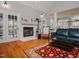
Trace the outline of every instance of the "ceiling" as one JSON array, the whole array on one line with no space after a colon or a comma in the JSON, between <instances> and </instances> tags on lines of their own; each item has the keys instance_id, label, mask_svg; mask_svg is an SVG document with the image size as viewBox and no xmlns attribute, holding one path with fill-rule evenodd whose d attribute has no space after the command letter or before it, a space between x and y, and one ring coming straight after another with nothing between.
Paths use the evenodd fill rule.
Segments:
<instances>
[{"instance_id":1,"label":"ceiling","mask_svg":"<svg viewBox=\"0 0 79 59\"><path fill-rule=\"evenodd\" d=\"M57 12L69 9L79 7L79 1L19 1L18 3L29 6L30 7L35 9L46 13L51 14L55 12Z\"/></svg>"},{"instance_id":2,"label":"ceiling","mask_svg":"<svg viewBox=\"0 0 79 59\"><path fill-rule=\"evenodd\" d=\"M52 6L56 3L54 2L46 1L40 2L42 1L32 1L28 2L30 1L26 2L22 1L24 2L20 2L20 3L28 6L33 8L44 12L48 12L51 11L52 8L54 8L54 6Z\"/></svg>"},{"instance_id":3,"label":"ceiling","mask_svg":"<svg viewBox=\"0 0 79 59\"><path fill-rule=\"evenodd\" d=\"M58 13L58 16L67 16L65 17L70 16L79 15L79 7L77 8L71 9L64 11Z\"/></svg>"}]
</instances>

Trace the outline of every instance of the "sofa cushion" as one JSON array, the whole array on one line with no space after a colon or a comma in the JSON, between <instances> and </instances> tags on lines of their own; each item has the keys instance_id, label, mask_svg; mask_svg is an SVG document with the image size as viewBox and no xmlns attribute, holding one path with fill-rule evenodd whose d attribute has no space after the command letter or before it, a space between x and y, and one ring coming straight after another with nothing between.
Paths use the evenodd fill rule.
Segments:
<instances>
[{"instance_id":1,"label":"sofa cushion","mask_svg":"<svg viewBox=\"0 0 79 59\"><path fill-rule=\"evenodd\" d=\"M68 29L57 29L56 33L59 35L63 35L68 36Z\"/></svg>"},{"instance_id":2,"label":"sofa cushion","mask_svg":"<svg viewBox=\"0 0 79 59\"><path fill-rule=\"evenodd\" d=\"M67 37L67 41L68 39L69 41L74 43L75 40L79 40L78 39L70 37Z\"/></svg>"},{"instance_id":3,"label":"sofa cushion","mask_svg":"<svg viewBox=\"0 0 79 59\"><path fill-rule=\"evenodd\" d=\"M79 46L79 41L75 40L74 43L74 44L78 44Z\"/></svg>"},{"instance_id":4,"label":"sofa cushion","mask_svg":"<svg viewBox=\"0 0 79 59\"><path fill-rule=\"evenodd\" d=\"M67 40L67 36L63 35L56 35L55 37L59 40L60 39Z\"/></svg>"},{"instance_id":5,"label":"sofa cushion","mask_svg":"<svg viewBox=\"0 0 79 59\"><path fill-rule=\"evenodd\" d=\"M78 38L74 38L70 37L72 38L66 38L72 41L78 41L79 43L79 39Z\"/></svg>"},{"instance_id":6,"label":"sofa cushion","mask_svg":"<svg viewBox=\"0 0 79 59\"><path fill-rule=\"evenodd\" d=\"M79 29L70 29L69 32L69 37L75 38L79 39Z\"/></svg>"}]
</instances>

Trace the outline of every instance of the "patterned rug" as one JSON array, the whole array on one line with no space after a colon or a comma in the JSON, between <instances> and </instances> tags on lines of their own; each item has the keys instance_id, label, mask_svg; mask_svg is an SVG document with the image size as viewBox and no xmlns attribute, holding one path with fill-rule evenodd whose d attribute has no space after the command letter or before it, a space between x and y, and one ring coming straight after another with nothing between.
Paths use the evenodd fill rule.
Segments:
<instances>
[{"instance_id":1,"label":"patterned rug","mask_svg":"<svg viewBox=\"0 0 79 59\"><path fill-rule=\"evenodd\" d=\"M41 45L31 49L29 49L25 51L27 55L31 58L78 58L79 56L79 47L74 47L72 52L65 51L59 48L51 46L52 45L48 45L48 43Z\"/></svg>"}]
</instances>

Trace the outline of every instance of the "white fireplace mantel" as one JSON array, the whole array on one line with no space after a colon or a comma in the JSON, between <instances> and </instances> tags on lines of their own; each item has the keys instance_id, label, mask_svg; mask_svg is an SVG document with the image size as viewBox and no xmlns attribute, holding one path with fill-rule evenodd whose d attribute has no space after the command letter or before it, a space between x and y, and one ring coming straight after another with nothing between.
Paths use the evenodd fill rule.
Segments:
<instances>
[{"instance_id":1,"label":"white fireplace mantel","mask_svg":"<svg viewBox=\"0 0 79 59\"><path fill-rule=\"evenodd\" d=\"M20 34L19 36L20 40L25 41L27 41L37 39L36 35L37 23L38 22L26 22L21 24L19 35ZM33 27L34 31L33 29L33 33L34 35L33 36L23 37L23 27Z\"/></svg>"}]
</instances>

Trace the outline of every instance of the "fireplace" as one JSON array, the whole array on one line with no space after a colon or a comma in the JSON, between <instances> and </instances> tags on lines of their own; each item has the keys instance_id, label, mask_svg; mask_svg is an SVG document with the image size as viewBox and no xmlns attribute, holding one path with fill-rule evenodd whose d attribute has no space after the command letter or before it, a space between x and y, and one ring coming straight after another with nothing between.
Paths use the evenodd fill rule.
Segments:
<instances>
[{"instance_id":1,"label":"fireplace","mask_svg":"<svg viewBox=\"0 0 79 59\"><path fill-rule=\"evenodd\" d=\"M23 27L23 35L24 37L33 36L33 27Z\"/></svg>"}]
</instances>

